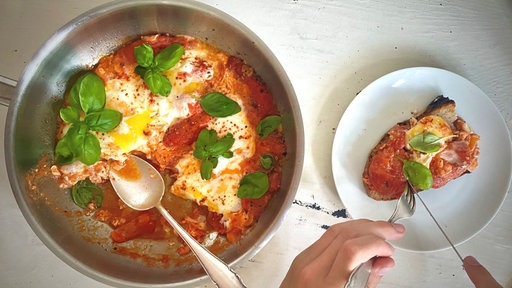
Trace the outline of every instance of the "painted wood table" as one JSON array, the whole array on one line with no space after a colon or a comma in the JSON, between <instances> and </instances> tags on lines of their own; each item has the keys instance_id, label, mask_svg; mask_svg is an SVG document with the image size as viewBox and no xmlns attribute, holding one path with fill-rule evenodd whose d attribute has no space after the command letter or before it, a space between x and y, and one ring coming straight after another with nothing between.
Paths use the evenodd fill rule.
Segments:
<instances>
[{"instance_id":1,"label":"painted wood table","mask_svg":"<svg viewBox=\"0 0 512 288\"><path fill-rule=\"evenodd\" d=\"M335 187L331 165L331 149L337 125L345 110L357 94L371 82L390 72L407 67L422 66L438 67L459 74L478 86L492 101L505 121L509 132L512 128L512 2L505 0L372 1L360 0L262 0L258 1L214 0L202 0L206 3L231 15L257 34L275 54L282 64L295 88L301 108L305 127L305 165L297 195L280 229L268 244L254 257L235 266L250 287L278 287L295 256L315 241L332 224L347 220L347 213ZM105 287L105 285L89 278L72 269L50 252L29 228L14 199L7 177L5 165L0 166L0 287ZM23 68L38 48L55 30L83 12L107 1L3 0L0 5L0 75L17 80ZM380 287L472 287L454 252L448 249L436 252L420 253L397 249L394 258L397 266L382 279ZM494 219L473 238L457 247L462 255L475 255L505 287L512 287L512 199L509 190L504 202ZM8 108L0 107L0 123L4 123ZM0 153L0 162L5 162L3 148ZM203 287L213 287L209 282Z\"/></svg>"}]
</instances>

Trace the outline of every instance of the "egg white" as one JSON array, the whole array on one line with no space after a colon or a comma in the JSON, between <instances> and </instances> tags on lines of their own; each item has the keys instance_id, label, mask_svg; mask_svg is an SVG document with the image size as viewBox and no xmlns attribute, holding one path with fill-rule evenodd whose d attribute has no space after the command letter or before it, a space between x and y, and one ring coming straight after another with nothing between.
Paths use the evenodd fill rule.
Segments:
<instances>
[{"instance_id":1,"label":"egg white","mask_svg":"<svg viewBox=\"0 0 512 288\"><path fill-rule=\"evenodd\" d=\"M106 108L120 111L123 115L121 123L114 129L106 133L92 132L99 138L101 149L101 160L95 164L88 166L78 162L62 166L53 166L52 173L61 176L62 186L70 187L79 180L90 178L95 182L107 181L109 176L107 163L123 163L129 153L136 151L148 154L155 149L161 148L163 138L169 126L177 120L190 115L190 108L202 95L197 94L204 82L214 77L213 65L208 62L208 56L200 49L187 49L181 60L170 70L163 73L173 85L170 95L165 97L152 94L139 76L134 74L127 78L110 79L105 82L106 98ZM220 138L229 133L233 134L235 141L231 149L234 156L228 159L221 156L210 180L202 180L200 174L200 161L190 153L184 155L178 162L176 180L171 188L172 193L180 197L194 201L200 205L206 205L209 210L226 216L220 221L229 228L229 216L241 209L241 200L237 196L239 182L244 174L242 162L255 154L255 131L248 121L246 112L243 108L238 114L223 118L213 118L208 124L208 128L216 131ZM243 107L240 98L236 95L226 95L237 102Z\"/></svg>"},{"instance_id":2,"label":"egg white","mask_svg":"<svg viewBox=\"0 0 512 288\"><path fill-rule=\"evenodd\" d=\"M190 153L181 158L177 166L178 172L177 180L170 189L176 195L186 199L195 200L198 204L208 206L210 211L225 215L239 211L241 207L241 199L237 197L239 183L244 174L242 162L246 159L252 157L255 151L255 131L249 124L246 113L242 108L242 111L232 116L221 118L214 118L208 125L208 129L215 130L218 134L219 138L224 136L229 133L233 134L235 141L231 149L234 156L228 159L220 157L217 166L213 171L212 176L210 180L202 180L200 174L200 160L197 159ZM225 226L229 227L229 219L222 219ZM236 95L229 95L232 99L236 100Z\"/></svg>"},{"instance_id":3,"label":"egg white","mask_svg":"<svg viewBox=\"0 0 512 288\"><path fill-rule=\"evenodd\" d=\"M412 150L411 160L418 162L422 164L427 167L429 167L431 162L434 157L446 147L446 141L449 140L453 132L449 124L441 117L433 115L429 115L421 119L410 129L406 133L406 144L414 137L422 133L426 132L430 132L438 137L443 138L440 142L440 149L436 152L426 153L418 151L413 149L407 144L407 147Z\"/></svg>"}]
</instances>

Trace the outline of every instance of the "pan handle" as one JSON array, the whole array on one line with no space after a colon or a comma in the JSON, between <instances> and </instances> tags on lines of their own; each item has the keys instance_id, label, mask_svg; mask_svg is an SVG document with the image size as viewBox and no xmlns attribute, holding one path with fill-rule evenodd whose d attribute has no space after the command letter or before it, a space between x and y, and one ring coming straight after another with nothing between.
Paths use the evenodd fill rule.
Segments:
<instances>
[{"instance_id":1,"label":"pan handle","mask_svg":"<svg viewBox=\"0 0 512 288\"><path fill-rule=\"evenodd\" d=\"M17 81L11 79L0 75L0 105L7 107L9 106L10 102L15 93L15 86L17 85Z\"/></svg>"}]
</instances>

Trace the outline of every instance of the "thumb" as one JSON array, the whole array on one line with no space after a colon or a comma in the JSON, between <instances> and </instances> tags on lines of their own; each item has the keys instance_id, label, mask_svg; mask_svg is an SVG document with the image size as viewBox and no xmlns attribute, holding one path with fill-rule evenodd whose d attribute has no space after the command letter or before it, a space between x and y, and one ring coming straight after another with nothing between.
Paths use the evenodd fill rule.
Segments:
<instances>
[{"instance_id":1,"label":"thumb","mask_svg":"<svg viewBox=\"0 0 512 288\"><path fill-rule=\"evenodd\" d=\"M463 266L470 279L476 288L503 288L493 277L486 268L479 263L473 256L467 256L463 262Z\"/></svg>"}]
</instances>

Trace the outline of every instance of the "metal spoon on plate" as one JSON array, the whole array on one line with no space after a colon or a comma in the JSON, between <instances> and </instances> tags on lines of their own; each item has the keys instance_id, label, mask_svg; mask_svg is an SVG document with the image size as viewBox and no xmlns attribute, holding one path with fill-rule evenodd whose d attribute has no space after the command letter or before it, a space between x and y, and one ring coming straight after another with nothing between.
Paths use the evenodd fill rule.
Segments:
<instances>
[{"instance_id":1,"label":"metal spoon on plate","mask_svg":"<svg viewBox=\"0 0 512 288\"><path fill-rule=\"evenodd\" d=\"M150 209L154 207L158 210L191 249L198 259L200 263L213 282L219 287L223 288L228 287L246 287L238 275L226 264L199 243L187 233L162 205L161 202L165 189L163 178L159 172L150 164L146 161L133 155L129 155L126 169L119 171L111 170L111 182L115 191L123 202L133 209L141 211Z\"/></svg>"}]
</instances>

